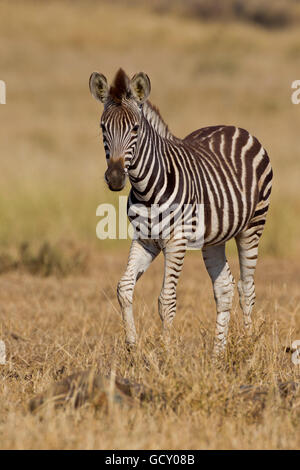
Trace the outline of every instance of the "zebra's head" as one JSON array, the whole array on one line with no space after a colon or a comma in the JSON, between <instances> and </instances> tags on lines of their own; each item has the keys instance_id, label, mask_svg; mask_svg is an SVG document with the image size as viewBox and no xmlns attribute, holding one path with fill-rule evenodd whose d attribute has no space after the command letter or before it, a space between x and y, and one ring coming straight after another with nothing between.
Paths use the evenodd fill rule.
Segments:
<instances>
[{"instance_id":1,"label":"zebra's head","mask_svg":"<svg viewBox=\"0 0 300 470\"><path fill-rule=\"evenodd\" d=\"M89 83L91 93L96 99L104 104L104 109L100 121L100 125L102 130L104 146L108 167L105 173L105 179L110 190L115 191L119 191L124 188L126 181L126 177L130 163L135 154L139 133L142 116L142 107L149 95L151 87L149 77L144 73L138 73L130 80L121 68L116 75L114 81L110 87L109 87L105 76L96 72L92 73Z\"/></svg>"}]
</instances>

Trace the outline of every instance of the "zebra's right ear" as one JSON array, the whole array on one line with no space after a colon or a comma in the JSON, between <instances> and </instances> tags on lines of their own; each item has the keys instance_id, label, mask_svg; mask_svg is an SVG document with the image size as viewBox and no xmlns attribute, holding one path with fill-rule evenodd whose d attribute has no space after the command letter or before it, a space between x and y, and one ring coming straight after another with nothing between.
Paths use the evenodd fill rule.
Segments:
<instances>
[{"instance_id":1,"label":"zebra's right ear","mask_svg":"<svg viewBox=\"0 0 300 470\"><path fill-rule=\"evenodd\" d=\"M97 72L93 72L90 77L89 82L89 86L91 93L95 99L102 102L103 104L106 100L108 95L108 86L106 77L102 74L100 74Z\"/></svg>"}]
</instances>

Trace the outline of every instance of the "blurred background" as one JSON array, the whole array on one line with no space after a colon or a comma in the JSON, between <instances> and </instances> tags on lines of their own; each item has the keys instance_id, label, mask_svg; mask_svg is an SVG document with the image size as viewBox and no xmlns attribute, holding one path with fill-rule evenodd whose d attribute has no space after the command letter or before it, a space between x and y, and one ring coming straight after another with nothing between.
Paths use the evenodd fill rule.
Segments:
<instances>
[{"instance_id":1,"label":"blurred background","mask_svg":"<svg viewBox=\"0 0 300 470\"><path fill-rule=\"evenodd\" d=\"M43 243L56 244L62 240L99 250L123 249L129 242L101 241L96 238L96 207L103 202L117 202L118 195L110 193L104 183L105 159L99 125L102 108L90 95L88 85L89 75L95 70L104 73L110 82L120 66L131 76L142 70L149 75L152 85L151 102L158 106L163 117L174 134L181 137L200 127L218 124L236 125L247 129L259 139L269 153L274 171L274 183L269 216L261 248L266 255L277 257L296 257L300 251L299 133L300 105L291 104L292 82L300 77L300 1L253 0L117 1L78 1L0 1L0 79L5 81L7 89L6 104L0 106L0 251L2 255L21 246L39 246Z\"/></svg>"}]
</instances>

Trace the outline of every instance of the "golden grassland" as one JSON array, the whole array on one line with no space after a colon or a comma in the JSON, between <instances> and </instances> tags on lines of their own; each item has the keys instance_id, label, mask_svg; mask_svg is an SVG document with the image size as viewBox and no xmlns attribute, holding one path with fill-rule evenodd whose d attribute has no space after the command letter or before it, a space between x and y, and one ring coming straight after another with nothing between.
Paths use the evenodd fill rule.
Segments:
<instances>
[{"instance_id":1,"label":"golden grassland","mask_svg":"<svg viewBox=\"0 0 300 470\"><path fill-rule=\"evenodd\" d=\"M88 275L73 276L59 280L54 277L43 279L19 271L1 276L0 300L2 321L0 335L6 343L8 352L8 363L0 368L0 447L10 449L46 448L55 449L198 449L294 449L300 446L299 420L300 416L299 397L292 404L271 392L263 408L260 402L244 400L236 394L241 385L267 385L271 387L279 381L299 381L299 366L295 366L284 349L296 338L300 338L299 293L298 283L300 268L283 261L262 260L257 273L257 306L254 318L255 331L251 339L243 335L242 317L236 297L232 314L227 359L216 369L210 358L215 322L215 308L209 280L199 252L187 257L178 292L178 309L170 349L166 351L160 340L160 322L157 311L157 301L162 275L162 259L157 259L137 285L135 300L135 314L139 338L138 347L132 362L125 349L120 316L115 294L115 286L127 260L125 252L116 257L110 253L95 258ZM37 393L44 391L52 383L78 370L83 370L93 366L104 375L113 372L150 388L163 398L129 408L116 403L107 411L89 404L75 410L71 406L56 410L48 406L35 416L28 412L28 402ZM237 265L233 262L233 272L237 278Z\"/></svg>"},{"instance_id":2,"label":"golden grassland","mask_svg":"<svg viewBox=\"0 0 300 470\"><path fill-rule=\"evenodd\" d=\"M263 410L253 403L234 398L235 391L242 385L274 384L278 381L299 380L299 371L283 348L300 337L299 302L300 251L299 134L300 107L291 103L291 83L299 78L300 54L299 32L296 27L268 31L254 25L231 22L208 22L121 3L85 1L11 2L0 1L0 77L7 85L7 105L0 105L0 273L0 337L7 345L8 363L0 368L0 448L18 449L23 448L149 448L218 448L299 448L299 400L291 405L277 396L270 395ZM162 278L162 258L157 260L137 285L135 311L140 340L133 364L126 353L116 297L116 285L126 265L128 242L96 240L95 231L97 222L96 209L101 202L117 202L118 195L110 193L104 184L105 159L99 128L101 108L89 94L88 81L91 71L98 70L111 79L120 65L131 75L144 70L152 81L151 101L156 104L173 132L182 137L196 128L216 124L234 124L247 129L259 138L269 153L274 171L274 186L270 211L262 241L256 279L257 305L254 317L255 333L251 339L244 337L240 309L235 298L226 360L218 369L212 364L210 355L215 322L215 308L210 282L199 253L188 253L178 289L178 310L170 349L166 351L160 341L160 322L157 312L157 299ZM130 409L116 405L106 412L87 405L79 409L45 410L41 416L28 413L28 400L55 380L91 365L107 375L112 370L163 393L167 400L144 404ZM236 280L239 273L232 243L229 250Z\"/></svg>"}]
</instances>

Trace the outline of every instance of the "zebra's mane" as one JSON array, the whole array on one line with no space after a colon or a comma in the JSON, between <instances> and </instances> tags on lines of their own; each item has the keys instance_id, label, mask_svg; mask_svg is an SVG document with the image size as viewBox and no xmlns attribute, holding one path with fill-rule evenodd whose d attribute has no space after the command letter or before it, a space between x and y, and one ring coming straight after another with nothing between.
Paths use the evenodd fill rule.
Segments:
<instances>
[{"instance_id":1,"label":"zebra's mane","mask_svg":"<svg viewBox=\"0 0 300 470\"><path fill-rule=\"evenodd\" d=\"M120 68L117 73L111 86L109 92L110 97L115 103L119 104L123 101L122 100L124 97L129 95L129 79L128 77L122 68Z\"/></svg>"},{"instance_id":2,"label":"zebra's mane","mask_svg":"<svg viewBox=\"0 0 300 470\"><path fill-rule=\"evenodd\" d=\"M165 138L172 139L173 139L173 135L172 134L169 130L168 126L163 119L157 107L153 105L147 100L144 104L143 108L143 112L144 116L151 126L155 129L158 134Z\"/></svg>"},{"instance_id":3,"label":"zebra's mane","mask_svg":"<svg viewBox=\"0 0 300 470\"><path fill-rule=\"evenodd\" d=\"M157 107L153 105L147 100L143 106L143 112L144 116L149 123L155 130L158 134L165 138L174 139L174 137L170 131L167 125L162 118L160 113ZM109 95L111 100L117 104L121 104L123 98L130 97L130 83L129 79L127 75L121 67L117 73L111 86L109 90Z\"/></svg>"}]
</instances>

